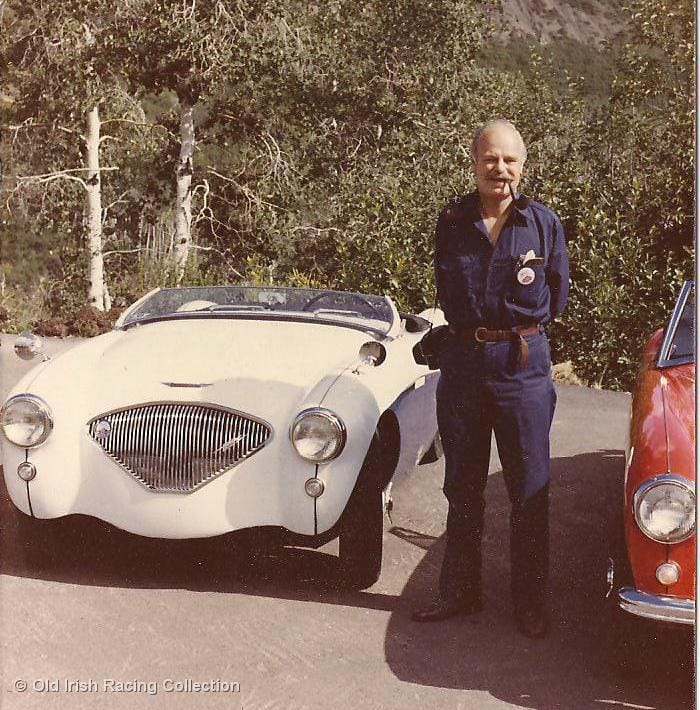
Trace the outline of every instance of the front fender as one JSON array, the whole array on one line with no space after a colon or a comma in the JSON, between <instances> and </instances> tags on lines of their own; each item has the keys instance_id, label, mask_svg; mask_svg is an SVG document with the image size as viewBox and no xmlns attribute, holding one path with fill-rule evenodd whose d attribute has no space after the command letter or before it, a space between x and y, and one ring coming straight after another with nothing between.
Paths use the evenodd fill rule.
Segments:
<instances>
[{"instance_id":1,"label":"front fender","mask_svg":"<svg viewBox=\"0 0 700 710\"><path fill-rule=\"evenodd\" d=\"M346 425L347 437L344 449L336 459L317 466L316 476L323 481L325 488L324 492L316 501L317 533L321 533L331 528L339 519L349 500L366 457L381 415L377 400L356 374L348 370L339 376L322 401L321 405L337 413Z\"/></svg>"}]
</instances>

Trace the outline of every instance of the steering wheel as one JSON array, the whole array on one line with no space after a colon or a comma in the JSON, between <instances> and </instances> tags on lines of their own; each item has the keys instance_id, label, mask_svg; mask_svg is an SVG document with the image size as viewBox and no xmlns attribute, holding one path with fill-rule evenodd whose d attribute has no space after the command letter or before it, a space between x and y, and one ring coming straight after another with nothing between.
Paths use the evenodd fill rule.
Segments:
<instances>
[{"instance_id":1,"label":"steering wheel","mask_svg":"<svg viewBox=\"0 0 700 710\"><path fill-rule=\"evenodd\" d=\"M378 309L365 297L357 294L343 294L344 299L345 298L349 297L369 307L378 320L384 320ZM334 293L321 293L314 296L303 306L302 311L307 311L311 310L311 306L315 304L322 299L327 298L335 297L338 295Z\"/></svg>"}]
</instances>

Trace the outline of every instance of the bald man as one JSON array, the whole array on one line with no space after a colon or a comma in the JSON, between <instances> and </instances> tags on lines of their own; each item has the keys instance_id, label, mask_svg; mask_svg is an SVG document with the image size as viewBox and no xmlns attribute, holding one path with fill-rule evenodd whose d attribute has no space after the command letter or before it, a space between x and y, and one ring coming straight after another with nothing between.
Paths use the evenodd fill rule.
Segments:
<instances>
[{"instance_id":1,"label":"bald man","mask_svg":"<svg viewBox=\"0 0 700 710\"><path fill-rule=\"evenodd\" d=\"M441 374L437 392L437 416L445 457L444 493L448 501L446 543L437 602L413 612L412 619L424 622L444 620L459 614L472 614L481 610L481 543L492 430L495 436L511 507L511 590L517 628L528 637L544 637L548 630L547 602L548 550L549 432L557 399L551 377L551 356L545 326L565 309L569 282L567 250L561 222L554 211L517 193L527 153L523 138L512 123L499 119L480 127L472 142L472 165L478 190L452 202L441 213L437 222L435 267L438 296L452 335L440 357Z\"/></svg>"}]
</instances>

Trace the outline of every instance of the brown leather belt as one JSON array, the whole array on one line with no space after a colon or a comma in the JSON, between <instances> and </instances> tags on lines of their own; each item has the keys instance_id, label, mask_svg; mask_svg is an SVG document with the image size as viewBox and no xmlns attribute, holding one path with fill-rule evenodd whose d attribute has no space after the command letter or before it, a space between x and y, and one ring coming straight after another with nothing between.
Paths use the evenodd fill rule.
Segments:
<instances>
[{"instance_id":1,"label":"brown leather belt","mask_svg":"<svg viewBox=\"0 0 700 710\"><path fill-rule=\"evenodd\" d=\"M478 327L474 329L450 329L454 335L469 342L474 341L481 343L504 341L510 341L518 344L519 348L518 364L521 369L527 366L529 357L529 348L525 336L537 335L542 332L540 325L533 325L531 326L521 326L510 329L489 329L483 326Z\"/></svg>"},{"instance_id":2,"label":"brown leather belt","mask_svg":"<svg viewBox=\"0 0 700 710\"><path fill-rule=\"evenodd\" d=\"M478 342L493 342L511 340L518 336L524 337L525 336L535 335L540 333L540 326L539 325L527 326L517 327L513 329L491 330L483 326L469 331L463 331Z\"/></svg>"}]
</instances>

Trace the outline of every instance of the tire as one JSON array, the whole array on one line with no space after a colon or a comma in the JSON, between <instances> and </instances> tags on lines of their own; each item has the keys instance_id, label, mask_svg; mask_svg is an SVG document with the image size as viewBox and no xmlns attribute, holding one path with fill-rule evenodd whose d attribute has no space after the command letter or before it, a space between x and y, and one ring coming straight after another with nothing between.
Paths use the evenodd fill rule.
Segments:
<instances>
[{"instance_id":1,"label":"tire","mask_svg":"<svg viewBox=\"0 0 700 710\"><path fill-rule=\"evenodd\" d=\"M339 537L339 559L343 585L355 589L364 589L374 584L380 576L382 562L383 540L383 512L381 491L375 489L355 491L344 516Z\"/></svg>"},{"instance_id":2,"label":"tire","mask_svg":"<svg viewBox=\"0 0 700 710\"><path fill-rule=\"evenodd\" d=\"M382 500L383 472L385 468L386 448L382 446L378 431L374 435L354 489L342 518L339 533L339 560L342 584L348 588L364 589L374 584L378 579L381 571L383 540L383 504Z\"/></svg>"}]
</instances>

